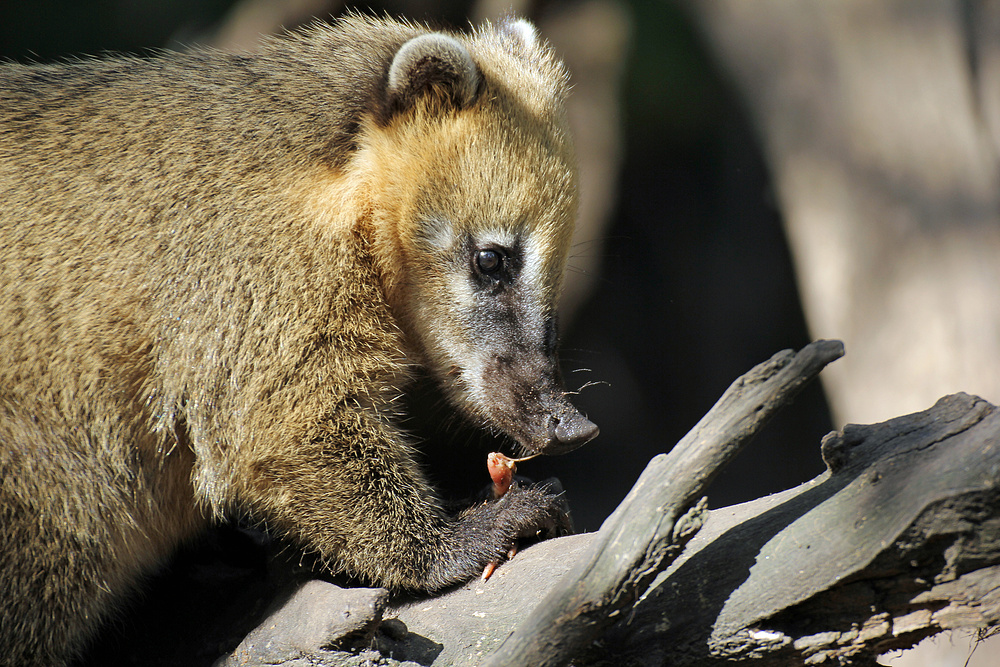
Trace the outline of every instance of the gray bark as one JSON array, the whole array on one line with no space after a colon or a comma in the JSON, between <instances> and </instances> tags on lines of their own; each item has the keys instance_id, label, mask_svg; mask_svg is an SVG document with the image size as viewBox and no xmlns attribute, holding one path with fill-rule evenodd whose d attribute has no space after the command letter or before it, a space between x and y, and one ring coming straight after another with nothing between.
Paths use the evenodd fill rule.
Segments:
<instances>
[{"instance_id":1,"label":"gray bark","mask_svg":"<svg viewBox=\"0 0 1000 667\"><path fill-rule=\"evenodd\" d=\"M605 630L646 592L654 577L668 565L704 522L705 502L695 504L717 472L746 444L762 425L830 362L844 354L840 341L822 341L809 345L797 354L785 350L736 381L702 420L669 453L654 458L623 502L601 527L587 553L485 664L494 667L509 664L546 666L567 664L574 654L602 636Z\"/></svg>"},{"instance_id":2,"label":"gray bark","mask_svg":"<svg viewBox=\"0 0 1000 667\"><path fill-rule=\"evenodd\" d=\"M871 426L849 426L824 438L822 450L829 471L795 489L735 507L715 511L680 559L655 584L651 593L633 609L629 622L617 625L591 657L614 656L616 664L711 664L739 658L753 658L756 665L842 664L869 660L893 648L904 648L943 629L995 627L1000 614L1000 411L979 398L959 394L942 399L930 410Z\"/></svg>"},{"instance_id":3,"label":"gray bark","mask_svg":"<svg viewBox=\"0 0 1000 667\"><path fill-rule=\"evenodd\" d=\"M875 656L947 629L989 630L1000 624L1000 410L981 399L961 394L943 398L929 410L870 426L850 425L825 437L821 450L829 471L800 487L751 502L705 513L703 526L676 561L658 575L642 569L633 579L652 578L651 586L624 604L603 583L609 576L590 574L581 582L579 572L633 550L607 537L622 528L613 517L599 533L567 537L534 545L501 567L488 582L476 581L438 597L352 605L383 621L376 633L363 638L364 653L303 648L286 662L265 661L244 651L236 664L328 665L392 664L401 659L424 665L535 664L616 665L708 665L746 658L753 665L872 664ZM347 602L325 595L322 603L308 610L295 600L296 615L342 618ZM637 513L662 508L658 491L637 484ZM276 613L253 635L256 645L269 645L263 634L287 635ZM506 638L524 637L531 652L510 654ZM323 632L321 646L351 649L342 639ZM345 637L370 626L362 617L344 630ZM593 632L581 632L571 626L580 617ZM636 573L635 566L611 569Z\"/></svg>"}]
</instances>

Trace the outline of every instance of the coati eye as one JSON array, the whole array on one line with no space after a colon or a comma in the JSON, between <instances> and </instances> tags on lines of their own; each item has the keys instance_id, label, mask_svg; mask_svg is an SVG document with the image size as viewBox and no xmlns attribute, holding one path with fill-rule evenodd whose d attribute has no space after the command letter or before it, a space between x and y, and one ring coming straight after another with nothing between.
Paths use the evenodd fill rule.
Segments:
<instances>
[{"instance_id":1,"label":"coati eye","mask_svg":"<svg viewBox=\"0 0 1000 667\"><path fill-rule=\"evenodd\" d=\"M518 245L508 247L494 243L485 243L479 245L469 237L466 241L466 253L470 278L477 289L487 289L492 294L515 285L522 262L521 251Z\"/></svg>"},{"instance_id":2,"label":"coati eye","mask_svg":"<svg viewBox=\"0 0 1000 667\"><path fill-rule=\"evenodd\" d=\"M476 265L479 271L487 275L493 275L500 271L503 264L503 255L495 249L484 249L478 251L476 255Z\"/></svg>"}]
</instances>

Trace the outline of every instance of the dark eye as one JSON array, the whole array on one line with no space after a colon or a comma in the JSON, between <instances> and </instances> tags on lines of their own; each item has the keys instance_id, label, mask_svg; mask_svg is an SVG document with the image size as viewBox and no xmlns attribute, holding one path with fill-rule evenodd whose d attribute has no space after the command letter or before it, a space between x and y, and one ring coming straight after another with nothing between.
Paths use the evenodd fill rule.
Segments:
<instances>
[{"instance_id":1,"label":"dark eye","mask_svg":"<svg viewBox=\"0 0 1000 667\"><path fill-rule=\"evenodd\" d=\"M476 258L476 265L479 271L487 275L493 275L500 271L503 264L503 255L498 251L491 249L485 249L477 251Z\"/></svg>"}]
</instances>

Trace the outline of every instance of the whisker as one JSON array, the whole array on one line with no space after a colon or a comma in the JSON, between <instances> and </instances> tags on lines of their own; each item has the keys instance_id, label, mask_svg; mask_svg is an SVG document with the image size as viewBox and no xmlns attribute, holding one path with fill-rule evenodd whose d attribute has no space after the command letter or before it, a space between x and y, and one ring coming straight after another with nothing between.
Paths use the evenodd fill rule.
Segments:
<instances>
[{"instance_id":1,"label":"whisker","mask_svg":"<svg viewBox=\"0 0 1000 667\"><path fill-rule=\"evenodd\" d=\"M593 354L602 354L597 349L590 348L563 346L559 350L564 351L581 352Z\"/></svg>"},{"instance_id":2,"label":"whisker","mask_svg":"<svg viewBox=\"0 0 1000 667\"><path fill-rule=\"evenodd\" d=\"M578 241L570 246L571 250L579 248L586 250L591 249L595 247L599 248L603 248L605 244L611 241L632 241L631 237L624 235L609 235L607 236L597 237Z\"/></svg>"},{"instance_id":3,"label":"whisker","mask_svg":"<svg viewBox=\"0 0 1000 667\"><path fill-rule=\"evenodd\" d=\"M610 382L600 380L594 381L589 381L585 383L575 390L567 390L563 392L563 396L578 395L585 389L593 386L602 385L610 387L611 386Z\"/></svg>"},{"instance_id":4,"label":"whisker","mask_svg":"<svg viewBox=\"0 0 1000 667\"><path fill-rule=\"evenodd\" d=\"M581 391L586 388L593 386L603 385L609 387L611 386L610 382L603 380L592 380L585 383L578 388L577 392Z\"/></svg>"},{"instance_id":5,"label":"whisker","mask_svg":"<svg viewBox=\"0 0 1000 667\"><path fill-rule=\"evenodd\" d=\"M588 246L592 246L603 243L610 239L612 237L603 237L599 238L593 238L579 241L569 246L574 249Z\"/></svg>"}]
</instances>

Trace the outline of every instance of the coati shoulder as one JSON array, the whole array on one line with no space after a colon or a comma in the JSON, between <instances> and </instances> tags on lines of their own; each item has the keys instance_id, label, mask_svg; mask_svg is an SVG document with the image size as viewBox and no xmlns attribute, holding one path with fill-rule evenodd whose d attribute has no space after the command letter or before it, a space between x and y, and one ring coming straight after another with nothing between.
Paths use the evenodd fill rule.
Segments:
<instances>
[{"instance_id":1,"label":"coati shoulder","mask_svg":"<svg viewBox=\"0 0 1000 667\"><path fill-rule=\"evenodd\" d=\"M399 400L418 366L436 379L458 412L489 429L506 434L527 452L562 453L591 440L598 430L567 401L558 370L556 306L575 216L577 179L564 108L568 75L530 24L516 20L458 35L389 20L355 17L267 41L254 56L202 51L42 65L0 65L0 574L0 662L61 665L83 646L102 618L186 538L235 510L317 554L329 568L396 589L432 591L469 578L503 556L517 537L561 528L559 500L543 487L515 488L501 499L449 516L416 461L416 448L400 428Z\"/></svg>"}]
</instances>

